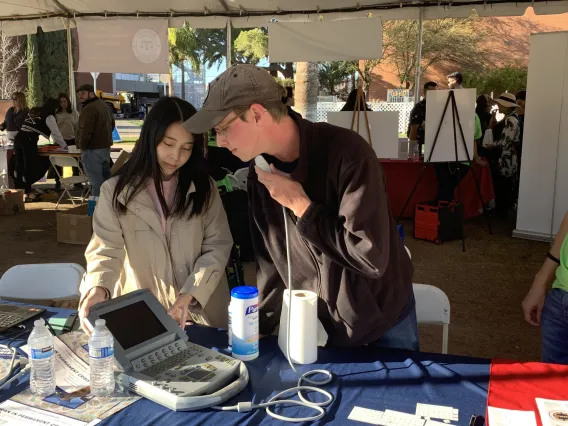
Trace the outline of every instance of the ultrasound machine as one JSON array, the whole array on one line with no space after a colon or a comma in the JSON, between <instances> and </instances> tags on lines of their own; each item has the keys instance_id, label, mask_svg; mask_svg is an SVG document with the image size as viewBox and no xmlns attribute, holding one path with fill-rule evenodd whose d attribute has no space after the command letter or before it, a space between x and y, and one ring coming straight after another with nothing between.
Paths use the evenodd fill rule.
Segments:
<instances>
[{"instance_id":1,"label":"ultrasound machine","mask_svg":"<svg viewBox=\"0 0 568 426\"><path fill-rule=\"evenodd\" d=\"M88 315L87 320L92 327L97 319L104 319L114 338L115 361L121 371L118 375L117 381L137 394L176 411L190 411L218 405L236 395L247 385L249 378L247 369L243 362L213 350L191 343L184 332L149 290L139 290L93 306Z\"/></svg>"}]
</instances>

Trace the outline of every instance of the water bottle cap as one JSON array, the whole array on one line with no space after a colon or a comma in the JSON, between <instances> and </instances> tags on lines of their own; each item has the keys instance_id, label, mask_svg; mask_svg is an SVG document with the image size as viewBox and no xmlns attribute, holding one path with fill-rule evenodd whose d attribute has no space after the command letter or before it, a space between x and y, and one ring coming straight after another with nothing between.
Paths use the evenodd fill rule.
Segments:
<instances>
[{"instance_id":1,"label":"water bottle cap","mask_svg":"<svg viewBox=\"0 0 568 426\"><path fill-rule=\"evenodd\" d=\"M103 319L97 319L95 322L95 326L104 326L106 323L107 322Z\"/></svg>"},{"instance_id":2,"label":"water bottle cap","mask_svg":"<svg viewBox=\"0 0 568 426\"><path fill-rule=\"evenodd\" d=\"M39 326L44 326L45 324L45 322L43 318L39 319L38 319L34 321L34 326L41 327Z\"/></svg>"}]
</instances>

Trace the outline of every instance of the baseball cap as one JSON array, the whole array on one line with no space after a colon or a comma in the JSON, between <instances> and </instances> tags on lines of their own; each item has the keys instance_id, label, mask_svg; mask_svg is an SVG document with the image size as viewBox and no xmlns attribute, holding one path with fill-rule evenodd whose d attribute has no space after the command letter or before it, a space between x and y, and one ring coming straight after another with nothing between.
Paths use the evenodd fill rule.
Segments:
<instances>
[{"instance_id":1,"label":"baseball cap","mask_svg":"<svg viewBox=\"0 0 568 426\"><path fill-rule=\"evenodd\" d=\"M190 132L196 134L204 133L214 127L228 115L235 108L246 108L255 103L261 104L282 103L278 82L265 70L252 64L238 64L232 66L210 83L207 97L201 110L183 123L183 127Z\"/></svg>"},{"instance_id":2,"label":"baseball cap","mask_svg":"<svg viewBox=\"0 0 568 426\"><path fill-rule=\"evenodd\" d=\"M94 86L92 85L87 83L80 86L77 90L77 92L82 91L93 92L94 94Z\"/></svg>"}]
</instances>

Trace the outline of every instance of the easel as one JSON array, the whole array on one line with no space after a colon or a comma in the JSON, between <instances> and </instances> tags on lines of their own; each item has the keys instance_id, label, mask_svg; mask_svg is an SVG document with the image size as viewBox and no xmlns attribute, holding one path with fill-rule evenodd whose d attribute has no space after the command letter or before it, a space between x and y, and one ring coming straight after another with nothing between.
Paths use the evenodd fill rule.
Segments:
<instances>
[{"instance_id":1,"label":"easel","mask_svg":"<svg viewBox=\"0 0 568 426\"><path fill-rule=\"evenodd\" d=\"M363 81L362 77L358 79L357 92L355 107L353 113L351 126L351 130L354 130L355 119L357 119L357 125L356 132L359 133L360 125L360 121L361 103L363 106L363 111L366 127L368 133L368 137L369 143L372 147L372 142L369 122L367 114L367 110L363 88Z\"/></svg>"},{"instance_id":2,"label":"easel","mask_svg":"<svg viewBox=\"0 0 568 426\"><path fill-rule=\"evenodd\" d=\"M448 107L451 101L455 158L454 163L456 167L456 172L455 172L458 190L458 200L463 206L460 179L460 162L458 158L458 147L456 127L456 120L458 125L463 147L466 154L470 169L475 181L477 193L483 209L483 214L486 219L489 235L493 235L490 220L485 211L485 204L482 197L479 183L473 169L472 162L467 147L456 103L454 90L450 90L440 120L429 156L427 161L423 163L423 166L418 178L397 220L397 224L399 224L420 182L427 167L431 162L432 155L433 155ZM465 253L464 219L462 214L461 221L462 249Z\"/></svg>"}]
</instances>

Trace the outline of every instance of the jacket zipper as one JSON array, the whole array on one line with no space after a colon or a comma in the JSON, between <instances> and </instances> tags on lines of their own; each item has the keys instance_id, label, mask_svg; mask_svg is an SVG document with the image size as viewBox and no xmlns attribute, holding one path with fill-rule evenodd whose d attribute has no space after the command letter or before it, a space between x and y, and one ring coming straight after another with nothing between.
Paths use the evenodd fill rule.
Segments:
<instances>
[{"instance_id":1,"label":"jacket zipper","mask_svg":"<svg viewBox=\"0 0 568 426\"><path fill-rule=\"evenodd\" d=\"M319 269L317 265L317 261L314 256L308 245L300 235L299 238L308 251L317 275L317 295L319 299L321 296L321 280L320 273ZM292 211L286 208L288 215L296 227L298 218L294 214ZM287 218L284 219L287 220Z\"/></svg>"}]
</instances>

